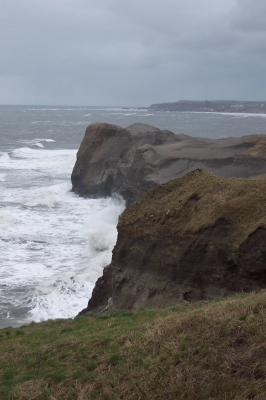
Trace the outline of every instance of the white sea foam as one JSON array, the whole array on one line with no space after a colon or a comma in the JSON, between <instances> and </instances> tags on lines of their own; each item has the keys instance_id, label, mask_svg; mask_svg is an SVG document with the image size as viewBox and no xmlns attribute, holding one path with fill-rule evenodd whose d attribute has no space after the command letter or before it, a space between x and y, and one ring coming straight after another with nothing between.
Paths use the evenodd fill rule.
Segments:
<instances>
[{"instance_id":1,"label":"white sea foam","mask_svg":"<svg viewBox=\"0 0 266 400\"><path fill-rule=\"evenodd\" d=\"M5 156L3 166L11 172L10 177L15 176L20 182L19 186L7 186L0 194L0 202L7 205L0 214L0 248L2 264L0 268L0 279L5 288L0 295L0 314L2 319L8 319L8 325L14 321L22 323L32 320L39 321L49 318L74 317L87 303L96 280L102 273L104 266L110 263L112 249L116 240L116 225L118 217L125 205L121 199L82 199L70 192L71 186L69 178L75 159L76 150L39 150L26 147L13 151L10 158ZM26 310L21 316L22 309Z\"/></svg>"},{"instance_id":2,"label":"white sea foam","mask_svg":"<svg viewBox=\"0 0 266 400\"><path fill-rule=\"evenodd\" d=\"M107 202L106 207L97 213L91 216L87 219L85 221L83 233L88 240L88 244L87 251L89 255L93 255L97 254L106 250L111 250L115 244L117 235L115 230L112 228L117 224L118 217L124 208L124 202L119 198L114 199L108 199Z\"/></svg>"},{"instance_id":3,"label":"white sea foam","mask_svg":"<svg viewBox=\"0 0 266 400\"><path fill-rule=\"evenodd\" d=\"M33 142L32 146L35 146L43 148L44 147L42 143L38 142Z\"/></svg>"},{"instance_id":4,"label":"white sea foam","mask_svg":"<svg viewBox=\"0 0 266 400\"><path fill-rule=\"evenodd\" d=\"M67 318L75 316L81 309L85 307L90 296L95 282L102 273L104 266L110 263L112 249L116 241L117 232L116 227L118 216L124 207L124 202L118 199L106 199L102 200L84 200L84 203L89 202L93 206L89 210L89 217L82 221L82 226L77 234L83 238L84 248L82 252L77 259L72 254L72 261L76 261L76 265L69 266L69 260L65 260L66 266L59 266L58 274L54 265L53 270L53 276L42 280L41 284L37 286L30 300L31 309L28 317L38 321L50 318L55 318L60 317ZM55 258L54 263L57 264L59 260Z\"/></svg>"},{"instance_id":5,"label":"white sea foam","mask_svg":"<svg viewBox=\"0 0 266 400\"><path fill-rule=\"evenodd\" d=\"M12 151L10 158L4 160L5 162L10 161L8 165L8 169L30 170L32 171L37 170L44 173L55 174L65 174L69 178L75 162L76 154L76 150L62 150L34 149L27 147L16 149L17 150Z\"/></svg>"},{"instance_id":6,"label":"white sea foam","mask_svg":"<svg viewBox=\"0 0 266 400\"><path fill-rule=\"evenodd\" d=\"M9 154L7 153L3 153L1 154L0 155L0 162L1 164L4 163L8 162L10 159Z\"/></svg>"},{"instance_id":7,"label":"white sea foam","mask_svg":"<svg viewBox=\"0 0 266 400\"><path fill-rule=\"evenodd\" d=\"M6 179L6 174L4 173L0 173L0 182L4 182Z\"/></svg>"},{"instance_id":8,"label":"white sea foam","mask_svg":"<svg viewBox=\"0 0 266 400\"><path fill-rule=\"evenodd\" d=\"M0 213L0 230L5 229L9 227L14 224L16 220L15 217L9 212L3 211L1 212Z\"/></svg>"},{"instance_id":9,"label":"white sea foam","mask_svg":"<svg viewBox=\"0 0 266 400\"><path fill-rule=\"evenodd\" d=\"M181 113L194 114L211 114L217 117L218 116L223 116L236 117L241 118L254 117L259 118L257 117L266 118L266 114L252 113L245 113L225 112L221 112L207 111L209 112L201 111L184 111Z\"/></svg>"},{"instance_id":10,"label":"white sea foam","mask_svg":"<svg viewBox=\"0 0 266 400\"><path fill-rule=\"evenodd\" d=\"M36 288L34 293L29 302L31 307L29 314L28 319L38 322L49 319L58 318L72 318L79 313L82 309L86 307L87 301L91 295L93 287L92 283L84 280L82 277L65 276L63 279L59 277L54 279L53 281L47 281L46 285L40 285Z\"/></svg>"},{"instance_id":11,"label":"white sea foam","mask_svg":"<svg viewBox=\"0 0 266 400\"><path fill-rule=\"evenodd\" d=\"M56 189L58 185L54 187L44 188L40 188L32 190L30 196L28 197L24 200L24 204L27 206L33 207L38 206L46 206L51 207L55 205L59 200L60 202L60 196L57 191Z\"/></svg>"},{"instance_id":12,"label":"white sea foam","mask_svg":"<svg viewBox=\"0 0 266 400\"><path fill-rule=\"evenodd\" d=\"M112 115L128 116L136 115L138 113L134 112L126 112L128 113L124 112L113 112ZM105 113L104 113L101 115L109 115Z\"/></svg>"}]
</instances>

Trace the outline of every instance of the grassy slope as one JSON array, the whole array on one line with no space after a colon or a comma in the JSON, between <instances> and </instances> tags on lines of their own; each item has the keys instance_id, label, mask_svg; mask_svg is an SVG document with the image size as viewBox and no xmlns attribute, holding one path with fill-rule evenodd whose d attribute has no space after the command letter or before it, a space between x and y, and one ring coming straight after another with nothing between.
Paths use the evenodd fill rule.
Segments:
<instances>
[{"instance_id":1,"label":"grassy slope","mask_svg":"<svg viewBox=\"0 0 266 400\"><path fill-rule=\"evenodd\" d=\"M129 233L140 235L158 235L162 236L175 235L183 236L196 233L201 229L212 225L219 219L226 219L231 224L231 235L224 239L225 246L233 249L238 247L247 237L254 230L259 226L266 226L266 217L265 213L266 201L266 180L265 176L243 179L238 178L226 179L220 178L205 170L195 170L181 178L170 181L151 190L139 200L126 208L119 218L118 230L125 230Z\"/></svg>"},{"instance_id":2,"label":"grassy slope","mask_svg":"<svg viewBox=\"0 0 266 400\"><path fill-rule=\"evenodd\" d=\"M192 304L184 303L156 311L143 310L135 313L127 311L114 312L108 315L95 315L91 314L72 320L59 320L30 325L14 329L7 328L0 331L0 399L52 399L186 399L190 400L209 399L266 399L266 290L258 293L237 295L226 299Z\"/></svg>"}]
</instances>

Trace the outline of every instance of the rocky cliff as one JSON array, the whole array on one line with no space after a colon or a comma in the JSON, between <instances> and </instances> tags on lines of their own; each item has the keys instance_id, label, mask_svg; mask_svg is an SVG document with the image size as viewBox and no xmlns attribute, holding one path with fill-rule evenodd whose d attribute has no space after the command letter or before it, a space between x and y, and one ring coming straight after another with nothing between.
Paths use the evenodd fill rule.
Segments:
<instances>
[{"instance_id":1,"label":"rocky cliff","mask_svg":"<svg viewBox=\"0 0 266 400\"><path fill-rule=\"evenodd\" d=\"M218 101L220 100L212 101L186 101L182 100L177 102L167 103L152 104L148 109L154 111L170 111L209 112L244 113L266 113L266 102L247 101L232 101L226 100Z\"/></svg>"},{"instance_id":2,"label":"rocky cliff","mask_svg":"<svg viewBox=\"0 0 266 400\"><path fill-rule=\"evenodd\" d=\"M163 130L144 124L134 124L124 129L118 126L107 124L98 123L90 125L87 129L79 150L77 154L77 160L72 175L73 192L83 196L98 197L109 196L116 192L124 197L128 205L141 197L151 188L175 178L181 177L190 171L200 168L206 169L221 177L249 177L266 173L266 140L265 135L256 135L239 138L234 138L215 140L191 137L186 135L177 135L167 130Z\"/></svg>"},{"instance_id":3,"label":"rocky cliff","mask_svg":"<svg viewBox=\"0 0 266 400\"><path fill-rule=\"evenodd\" d=\"M101 312L108 309L137 309L143 307L154 307L167 305L182 300L193 300L208 299L241 291L249 291L266 287L266 181L264 177L248 179L223 179L203 170L195 170L181 178L170 181L149 191L145 196L128 207L119 218L117 243L113 251L112 262L104 270L103 275L97 282L87 308L83 312L92 311Z\"/></svg>"}]
</instances>

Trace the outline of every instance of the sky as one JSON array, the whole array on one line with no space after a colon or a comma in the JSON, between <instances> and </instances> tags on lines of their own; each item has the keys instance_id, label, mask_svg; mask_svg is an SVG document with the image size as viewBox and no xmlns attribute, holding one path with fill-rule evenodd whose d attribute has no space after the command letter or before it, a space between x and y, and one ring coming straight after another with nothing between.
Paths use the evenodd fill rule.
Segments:
<instances>
[{"instance_id":1,"label":"sky","mask_svg":"<svg viewBox=\"0 0 266 400\"><path fill-rule=\"evenodd\" d=\"M266 0L37 0L0 0L0 104L25 105L145 106L155 103L183 100L266 100Z\"/></svg>"}]
</instances>

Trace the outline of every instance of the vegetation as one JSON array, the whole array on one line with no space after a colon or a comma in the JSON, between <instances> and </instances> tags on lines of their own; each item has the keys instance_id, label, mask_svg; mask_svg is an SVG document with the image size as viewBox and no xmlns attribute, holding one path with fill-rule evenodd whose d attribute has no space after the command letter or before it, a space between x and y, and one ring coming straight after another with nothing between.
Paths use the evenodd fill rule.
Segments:
<instances>
[{"instance_id":1,"label":"vegetation","mask_svg":"<svg viewBox=\"0 0 266 400\"><path fill-rule=\"evenodd\" d=\"M140 236L151 235L160 235L160 237L172 235L179 236L194 234L202 229L213 225L220 220L224 220L230 227L230 235L225 235L223 243L225 247L233 250L239 246L247 237L252 232L259 226L266 227L266 216L265 212L266 202L266 181L265 176L250 178L236 178L226 179L218 177L205 170L195 170L180 178L172 180L151 190L139 200L127 207L120 217L118 227L119 232L125 230L129 233Z\"/></svg>"},{"instance_id":2,"label":"vegetation","mask_svg":"<svg viewBox=\"0 0 266 400\"><path fill-rule=\"evenodd\" d=\"M265 154L266 150L266 136L261 134L257 134L259 135L253 135L248 138L244 143L248 149L239 154L241 156L262 157Z\"/></svg>"},{"instance_id":3,"label":"vegetation","mask_svg":"<svg viewBox=\"0 0 266 400\"><path fill-rule=\"evenodd\" d=\"M180 399L195 400L266 399L266 290L258 293L236 295L226 299L194 303L180 303L167 308L154 311L142 310L137 312L117 311L107 314L90 314L71 320L58 320L32 324L18 328L7 328L0 330L0 400L49 400L120 399Z\"/></svg>"}]
</instances>

